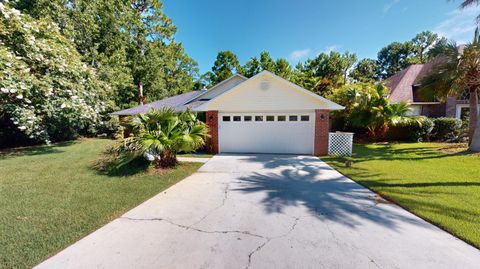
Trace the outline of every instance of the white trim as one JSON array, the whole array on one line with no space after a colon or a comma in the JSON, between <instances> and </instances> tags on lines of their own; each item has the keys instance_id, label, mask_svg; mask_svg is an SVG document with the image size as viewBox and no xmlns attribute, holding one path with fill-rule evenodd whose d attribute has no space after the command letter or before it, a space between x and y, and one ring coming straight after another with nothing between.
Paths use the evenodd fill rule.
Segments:
<instances>
[{"instance_id":1,"label":"white trim","mask_svg":"<svg viewBox=\"0 0 480 269\"><path fill-rule=\"evenodd\" d=\"M457 119L461 119L461 112L462 108L469 108L469 104L456 104L456 112L455 116Z\"/></svg>"},{"instance_id":2,"label":"white trim","mask_svg":"<svg viewBox=\"0 0 480 269\"><path fill-rule=\"evenodd\" d=\"M232 79L236 77L239 77L243 79L244 81L240 83L240 84L249 79L240 74L234 74L228 78L218 83L209 89L194 97L185 102L184 105L185 105L191 102L208 93L219 87Z\"/></svg>"},{"instance_id":3,"label":"white trim","mask_svg":"<svg viewBox=\"0 0 480 269\"><path fill-rule=\"evenodd\" d=\"M410 105L430 105L443 104L440 102L414 102L410 103Z\"/></svg>"},{"instance_id":4,"label":"white trim","mask_svg":"<svg viewBox=\"0 0 480 269\"><path fill-rule=\"evenodd\" d=\"M229 95L233 92L239 88L243 86L244 83L251 81L259 77L264 76L268 76L286 84L299 91L324 103L326 103L327 107L319 109L338 110L343 110L345 107L342 106L323 97L316 94L297 85L268 71L265 70L245 81L237 85L231 89L223 93L201 105L195 108L194 111L209 111L208 107L211 102L217 99L222 98Z\"/></svg>"}]
</instances>

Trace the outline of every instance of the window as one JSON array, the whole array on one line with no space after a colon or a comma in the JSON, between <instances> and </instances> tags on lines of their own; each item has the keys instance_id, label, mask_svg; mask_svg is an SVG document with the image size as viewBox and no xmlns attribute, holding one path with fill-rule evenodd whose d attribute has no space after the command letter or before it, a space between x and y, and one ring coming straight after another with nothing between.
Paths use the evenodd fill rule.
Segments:
<instances>
[{"instance_id":1,"label":"window","mask_svg":"<svg viewBox=\"0 0 480 269\"><path fill-rule=\"evenodd\" d=\"M294 115L290 115L292 116L289 116L289 121L297 121L298 120L298 116Z\"/></svg>"},{"instance_id":2,"label":"window","mask_svg":"<svg viewBox=\"0 0 480 269\"><path fill-rule=\"evenodd\" d=\"M233 116L233 121L237 122L240 121L241 121L241 116Z\"/></svg>"},{"instance_id":3,"label":"window","mask_svg":"<svg viewBox=\"0 0 480 269\"><path fill-rule=\"evenodd\" d=\"M277 116L277 121L286 121L286 116Z\"/></svg>"},{"instance_id":4,"label":"window","mask_svg":"<svg viewBox=\"0 0 480 269\"><path fill-rule=\"evenodd\" d=\"M266 121L274 121L275 117L276 116L271 115L267 115L269 116L266 116Z\"/></svg>"},{"instance_id":5,"label":"window","mask_svg":"<svg viewBox=\"0 0 480 269\"><path fill-rule=\"evenodd\" d=\"M230 116L223 116L222 119L224 122L230 121Z\"/></svg>"},{"instance_id":6,"label":"window","mask_svg":"<svg viewBox=\"0 0 480 269\"><path fill-rule=\"evenodd\" d=\"M255 121L263 121L263 116L255 116Z\"/></svg>"},{"instance_id":7,"label":"window","mask_svg":"<svg viewBox=\"0 0 480 269\"><path fill-rule=\"evenodd\" d=\"M252 121L252 116L244 116L244 121Z\"/></svg>"},{"instance_id":8,"label":"window","mask_svg":"<svg viewBox=\"0 0 480 269\"><path fill-rule=\"evenodd\" d=\"M301 117L301 121L309 121L309 116L307 115L302 115Z\"/></svg>"}]
</instances>

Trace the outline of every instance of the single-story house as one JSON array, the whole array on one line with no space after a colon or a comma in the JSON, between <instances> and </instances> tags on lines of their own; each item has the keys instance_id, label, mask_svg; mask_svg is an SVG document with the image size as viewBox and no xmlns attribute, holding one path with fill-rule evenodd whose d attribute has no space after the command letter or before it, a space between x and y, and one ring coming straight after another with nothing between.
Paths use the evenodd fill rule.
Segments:
<instances>
[{"instance_id":1,"label":"single-story house","mask_svg":"<svg viewBox=\"0 0 480 269\"><path fill-rule=\"evenodd\" d=\"M207 142L207 148L214 153L272 153L326 155L328 151L329 123L329 111L338 110L345 108L267 71L264 71L248 79L240 75L235 75L207 90L189 92L132 108L112 113L121 116L147 113L151 108L158 109L165 107L170 107L178 111L182 111L188 108L203 114L206 123L210 130L210 137Z\"/></svg>"},{"instance_id":2,"label":"single-story house","mask_svg":"<svg viewBox=\"0 0 480 269\"><path fill-rule=\"evenodd\" d=\"M436 59L426 64L417 64L411 65L405 69L398 72L385 80L385 84L391 90L389 98L392 103L409 102L411 107L410 115L416 116L421 115L431 117L455 117L461 119L465 118L469 110L469 93L466 89L460 96L450 96L443 102L436 100L429 100L419 94L421 80L432 71L439 60ZM459 51L463 51L464 45L458 47Z\"/></svg>"}]
</instances>

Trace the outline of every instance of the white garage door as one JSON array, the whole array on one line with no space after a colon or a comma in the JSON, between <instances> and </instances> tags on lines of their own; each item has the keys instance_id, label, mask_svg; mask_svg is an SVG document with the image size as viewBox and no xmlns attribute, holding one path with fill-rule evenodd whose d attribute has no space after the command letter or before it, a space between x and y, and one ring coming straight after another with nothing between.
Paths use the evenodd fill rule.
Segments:
<instances>
[{"instance_id":1,"label":"white garage door","mask_svg":"<svg viewBox=\"0 0 480 269\"><path fill-rule=\"evenodd\" d=\"M274 153L297 154L313 154L314 136L314 113L280 113L219 113L219 151L227 153Z\"/></svg>"}]
</instances>

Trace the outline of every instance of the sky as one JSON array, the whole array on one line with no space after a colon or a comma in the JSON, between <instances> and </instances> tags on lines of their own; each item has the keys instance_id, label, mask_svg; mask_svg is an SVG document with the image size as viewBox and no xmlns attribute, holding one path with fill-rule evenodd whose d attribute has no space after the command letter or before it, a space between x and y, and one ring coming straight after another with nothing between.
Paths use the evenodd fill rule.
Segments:
<instances>
[{"instance_id":1,"label":"sky","mask_svg":"<svg viewBox=\"0 0 480 269\"><path fill-rule=\"evenodd\" d=\"M178 28L174 39L182 43L188 55L198 62L201 74L210 70L218 52L224 50L231 50L236 54L243 65L251 57L259 55L261 51L268 51L273 58L285 58L293 65L324 52L335 50L341 52L348 51L356 53L359 58L376 58L377 52L383 47L394 41L408 41L421 31L430 30L460 43L465 43L472 39L475 26L475 18L480 12L480 6L464 10L457 9L460 1L436 0L353 0L335 1L313 0L223 0L164 0L164 11Z\"/></svg>"}]
</instances>

